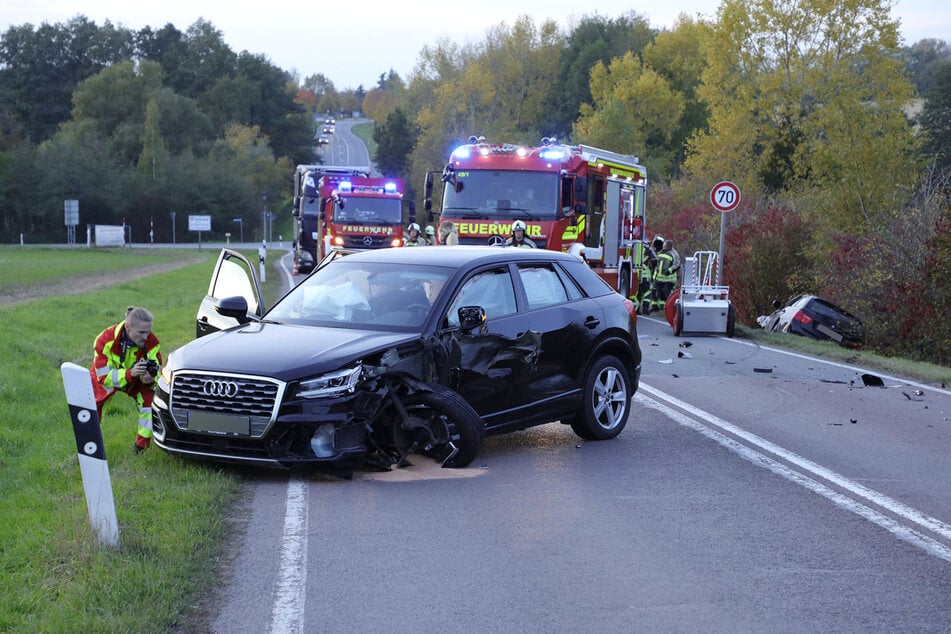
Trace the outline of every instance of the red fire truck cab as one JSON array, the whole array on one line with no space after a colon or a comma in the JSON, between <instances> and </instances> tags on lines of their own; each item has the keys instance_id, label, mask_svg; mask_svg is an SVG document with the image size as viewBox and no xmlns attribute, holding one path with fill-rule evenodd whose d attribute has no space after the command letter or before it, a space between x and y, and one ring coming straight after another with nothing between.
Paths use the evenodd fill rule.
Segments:
<instances>
[{"instance_id":1,"label":"red fire truck cab","mask_svg":"<svg viewBox=\"0 0 951 634\"><path fill-rule=\"evenodd\" d=\"M540 248L574 253L584 258L592 268L622 294L629 297L637 293L639 280L638 273L644 253L645 208L647 173L636 157L582 145L568 146L546 137L538 147L487 143L483 137L470 137L469 142L454 149L439 178L443 184L439 223L453 222L461 244L502 245L510 235L512 222L522 220L527 226L526 235ZM424 208L434 218L433 197L438 171L428 173L425 185Z\"/></svg>"}]
</instances>

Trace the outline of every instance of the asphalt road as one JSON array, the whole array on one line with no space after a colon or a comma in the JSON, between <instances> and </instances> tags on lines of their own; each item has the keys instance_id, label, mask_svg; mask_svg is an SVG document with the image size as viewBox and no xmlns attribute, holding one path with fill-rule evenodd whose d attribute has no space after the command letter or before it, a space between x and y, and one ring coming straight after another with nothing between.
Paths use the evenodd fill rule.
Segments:
<instances>
[{"instance_id":1,"label":"asphalt road","mask_svg":"<svg viewBox=\"0 0 951 634\"><path fill-rule=\"evenodd\" d=\"M560 423L488 439L480 456L469 470L445 470L423 462L390 474L362 473L351 480L250 471L247 504L238 512L233 561L207 619L211 632L354 632L381 629L394 632L867 631L947 631L951 622L951 392L884 376L884 387L864 387L863 370L715 336L674 337L666 322L642 317L639 325L644 361L642 383L627 429L613 442L582 442Z\"/></svg>"},{"instance_id":2,"label":"asphalt road","mask_svg":"<svg viewBox=\"0 0 951 634\"><path fill-rule=\"evenodd\" d=\"M372 172L372 165L365 143L350 130L353 126L362 123L367 123L367 119L339 119L335 126L335 132L331 137L331 142L326 146L322 146L316 151L325 164L343 166L371 166L371 175L378 175Z\"/></svg>"}]
</instances>

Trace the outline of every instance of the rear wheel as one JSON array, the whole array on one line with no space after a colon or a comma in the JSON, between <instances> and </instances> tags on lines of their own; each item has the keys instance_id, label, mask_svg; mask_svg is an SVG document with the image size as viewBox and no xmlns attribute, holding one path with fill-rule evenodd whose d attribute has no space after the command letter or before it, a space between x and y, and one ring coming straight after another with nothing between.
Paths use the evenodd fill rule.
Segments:
<instances>
[{"instance_id":1,"label":"rear wheel","mask_svg":"<svg viewBox=\"0 0 951 634\"><path fill-rule=\"evenodd\" d=\"M727 322L726 329L726 336L731 338L734 337L735 331L735 327L736 317L734 308L731 303L728 308Z\"/></svg>"},{"instance_id":2,"label":"rear wheel","mask_svg":"<svg viewBox=\"0 0 951 634\"><path fill-rule=\"evenodd\" d=\"M458 468L468 466L478 455L484 439L484 425L482 419L459 394L441 385L431 385L429 390L416 392L403 400L403 405L409 416L411 425L422 427L430 432L433 439L431 446L425 452L443 462L441 466Z\"/></svg>"},{"instance_id":3,"label":"rear wheel","mask_svg":"<svg viewBox=\"0 0 951 634\"><path fill-rule=\"evenodd\" d=\"M683 308L682 304L678 303L676 307L676 315L674 325L674 335L679 337L683 333L684 323L684 319Z\"/></svg>"},{"instance_id":4,"label":"rear wheel","mask_svg":"<svg viewBox=\"0 0 951 634\"><path fill-rule=\"evenodd\" d=\"M624 268L620 270L619 287L618 292L626 299L630 297L630 273L629 269Z\"/></svg>"},{"instance_id":5,"label":"rear wheel","mask_svg":"<svg viewBox=\"0 0 951 634\"><path fill-rule=\"evenodd\" d=\"M583 407L570 421L571 429L580 437L587 440L604 440L616 437L625 427L630 411L632 394L631 383L624 365L617 357L606 355L594 361L586 373L583 389Z\"/></svg>"}]
</instances>

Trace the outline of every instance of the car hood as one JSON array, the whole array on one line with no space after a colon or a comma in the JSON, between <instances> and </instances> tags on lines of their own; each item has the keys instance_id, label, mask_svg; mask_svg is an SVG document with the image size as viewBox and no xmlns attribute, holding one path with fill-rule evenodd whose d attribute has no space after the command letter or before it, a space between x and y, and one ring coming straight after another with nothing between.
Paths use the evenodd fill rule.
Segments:
<instances>
[{"instance_id":1,"label":"car hood","mask_svg":"<svg viewBox=\"0 0 951 634\"><path fill-rule=\"evenodd\" d=\"M218 332L199 338L178 349L170 356L168 366L172 371L183 370L218 371L271 377L285 381L289 381L334 370L375 353L420 339L419 333L398 333L351 329L292 325L271 323L253 323L236 328Z\"/></svg>"}]
</instances>

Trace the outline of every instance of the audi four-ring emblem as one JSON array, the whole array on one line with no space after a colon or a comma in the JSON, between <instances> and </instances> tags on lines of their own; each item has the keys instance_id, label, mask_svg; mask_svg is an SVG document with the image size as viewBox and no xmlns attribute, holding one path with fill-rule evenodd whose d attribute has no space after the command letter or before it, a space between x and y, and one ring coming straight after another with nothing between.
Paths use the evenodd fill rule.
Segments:
<instances>
[{"instance_id":1,"label":"audi four-ring emblem","mask_svg":"<svg viewBox=\"0 0 951 634\"><path fill-rule=\"evenodd\" d=\"M220 397L233 398L238 394L239 386L235 381L213 380L204 381L203 390L203 394L210 397Z\"/></svg>"}]
</instances>

